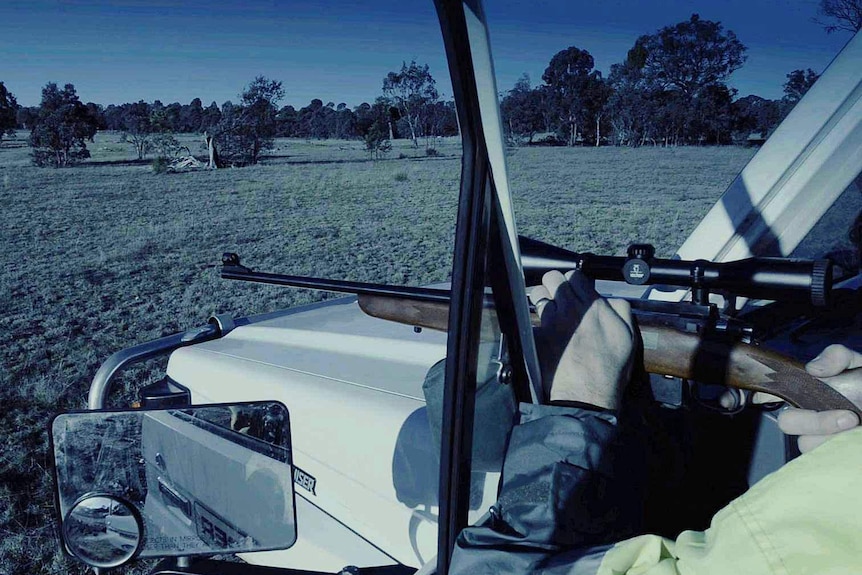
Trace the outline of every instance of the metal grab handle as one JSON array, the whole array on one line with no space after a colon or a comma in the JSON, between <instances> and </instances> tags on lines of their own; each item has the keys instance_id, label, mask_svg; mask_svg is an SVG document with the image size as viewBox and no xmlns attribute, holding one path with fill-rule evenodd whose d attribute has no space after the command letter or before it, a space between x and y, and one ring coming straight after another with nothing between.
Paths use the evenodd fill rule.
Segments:
<instances>
[{"instance_id":1,"label":"metal grab handle","mask_svg":"<svg viewBox=\"0 0 862 575\"><path fill-rule=\"evenodd\" d=\"M219 338L226 334L233 329L234 325L233 319L228 316L219 315L210 318L208 324L182 332L140 344L114 353L100 366L91 383L88 398L88 410L104 409L107 398L111 390L111 385L113 380L119 372L132 365L167 354L179 348Z\"/></svg>"}]
</instances>

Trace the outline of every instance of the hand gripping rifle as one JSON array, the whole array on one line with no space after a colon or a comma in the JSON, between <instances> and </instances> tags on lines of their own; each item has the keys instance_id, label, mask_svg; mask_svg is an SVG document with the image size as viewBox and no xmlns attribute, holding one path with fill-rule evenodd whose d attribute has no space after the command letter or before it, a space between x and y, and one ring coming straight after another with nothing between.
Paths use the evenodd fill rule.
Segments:
<instances>
[{"instance_id":1,"label":"hand gripping rifle","mask_svg":"<svg viewBox=\"0 0 862 575\"><path fill-rule=\"evenodd\" d=\"M643 342L644 367L647 372L776 395L794 406L817 410L848 409L862 417L862 411L835 390L807 373L800 362L754 344L752 340L752 329L735 318L720 313L717 306L709 301L709 293L720 292L732 308L736 297L757 298L824 306L828 303L832 285L832 266L828 259L815 261L779 258L753 258L727 263L714 263L704 260L690 261L655 258L652 245L632 245L627 257L601 256L588 253L579 254L521 236L522 265L527 285L538 285L546 271L578 269L593 279L622 281L636 285L675 286L691 290L693 301L681 303L630 299ZM361 309L368 315L413 326L446 331L448 326L450 291L443 289L405 287L256 272L240 264L238 254L226 253L223 257L221 278L355 294ZM533 309L531 315L534 325L540 324ZM489 298L487 306L492 312L493 300Z\"/></svg>"}]
</instances>

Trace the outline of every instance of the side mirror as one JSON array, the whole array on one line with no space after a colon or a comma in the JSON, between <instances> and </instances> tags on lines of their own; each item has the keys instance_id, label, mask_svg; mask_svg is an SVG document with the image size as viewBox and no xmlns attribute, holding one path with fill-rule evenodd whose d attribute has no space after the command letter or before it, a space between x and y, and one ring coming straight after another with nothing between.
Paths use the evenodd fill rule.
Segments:
<instances>
[{"instance_id":1,"label":"side mirror","mask_svg":"<svg viewBox=\"0 0 862 575\"><path fill-rule=\"evenodd\" d=\"M210 405L154 410L92 411L60 414L52 421L51 432L56 480L55 485L64 548L89 566L105 568L118 566L134 558L182 556L248 552L290 548L297 539L288 411L278 401L224 405Z\"/></svg>"}]
</instances>

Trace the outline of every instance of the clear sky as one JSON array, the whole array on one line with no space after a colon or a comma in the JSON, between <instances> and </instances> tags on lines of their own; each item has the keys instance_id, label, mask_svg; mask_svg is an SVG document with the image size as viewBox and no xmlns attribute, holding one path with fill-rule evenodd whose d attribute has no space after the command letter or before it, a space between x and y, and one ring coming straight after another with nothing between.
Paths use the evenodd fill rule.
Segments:
<instances>
[{"instance_id":1,"label":"clear sky","mask_svg":"<svg viewBox=\"0 0 862 575\"><path fill-rule=\"evenodd\" d=\"M23 105L38 105L41 89L47 82L74 83L82 100L106 104L142 100L186 103L199 96L205 104L233 99L258 73L283 82L286 93L284 103L305 107L312 98L353 106L381 95L382 78L405 60L428 64L442 94L452 95L432 0L383 0L363 2L352 0L191 0L177 3L166 0L0 0L0 78ZM713 0L696 2L680 0L485 0L500 91L509 90L521 74L527 72L535 86L553 54L572 45L592 52L598 69L606 75L611 64L622 61L637 37L688 18L694 11L731 29L748 48L748 61L729 81L743 95L754 93L771 98L780 98L786 74L796 68L810 68L820 73L849 38L848 33L827 34L811 19L817 15L817 0Z\"/></svg>"}]
</instances>

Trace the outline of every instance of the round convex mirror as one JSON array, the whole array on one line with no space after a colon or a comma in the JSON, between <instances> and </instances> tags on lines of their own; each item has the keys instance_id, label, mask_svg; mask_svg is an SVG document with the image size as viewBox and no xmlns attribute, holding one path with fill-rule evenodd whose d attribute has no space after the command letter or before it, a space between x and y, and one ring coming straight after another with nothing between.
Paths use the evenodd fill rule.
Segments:
<instances>
[{"instance_id":1,"label":"round convex mirror","mask_svg":"<svg viewBox=\"0 0 862 575\"><path fill-rule=\"evenodd\" d=\"M137 509L130 503L114 496L98 494L90 494L82 497L71 507L63 522L63 538L67 547L72 554L85 563L93 567L108 568L120 566L134 557L143 542L143 522Z\"/></svg>"}]
</instances>

